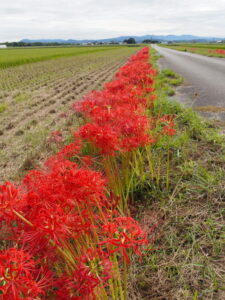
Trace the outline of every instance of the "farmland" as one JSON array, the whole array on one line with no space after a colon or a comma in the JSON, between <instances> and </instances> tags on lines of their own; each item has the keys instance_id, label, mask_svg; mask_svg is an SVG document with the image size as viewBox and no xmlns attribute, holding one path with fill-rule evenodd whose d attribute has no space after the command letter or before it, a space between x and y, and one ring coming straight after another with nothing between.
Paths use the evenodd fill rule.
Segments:
<instances>
[{"instance_id":1,"label":"farmland","mask_svg":"<svg viewBox=\"0 0 225 300\"><path fill-rule=\"evenodd\" d=\"M50 132L60 129L63 132L68 132L73 123L75 117L70 108L74 101L78 100L88 90L100 88L104 82L109 81L113 76L119 67L124 64L130 55L135 52L139 48L119 47L85 47L85 49L77 48L12 49L0 50L0 65L2 68L0 72L0 182L17 177L18 171L20 175L26 170L32 168L49 153L49 146L46 141ZM37 62L32 64L32 60ZM13 63L15 67L10 67Z\"/></svg>"},{"instance_id":2,"label":"farmland","mask_svg":"<svg viewBox=\"0 0 225 300\"><path fill-rule=\"evenodd\" d=\"M225 58L225 44L212 44L194 43L190 43L184 44L180 43L178 44L161 44L160 46L169 48L180 51L194 53L204 55L211 57L214 57Z\"/></svg>"},{"instance_id":3,"label":"farmland","mask_svg":"<svg viewBox=\"0 0 225 300\"><path fill-rule=\"evenodd\" d=\"M77 47L51 47L29 48L17 48L1 49L0 56L0 68L6 68L12 66L24 65L24 64L42 61L64 57L71 57L89 54L94 53L109 51L118 48L118 46L114 46L102 47L104 46L96 47L87 47L79 46L81 47L75 46Z\"/></svg>"}]
</instances>

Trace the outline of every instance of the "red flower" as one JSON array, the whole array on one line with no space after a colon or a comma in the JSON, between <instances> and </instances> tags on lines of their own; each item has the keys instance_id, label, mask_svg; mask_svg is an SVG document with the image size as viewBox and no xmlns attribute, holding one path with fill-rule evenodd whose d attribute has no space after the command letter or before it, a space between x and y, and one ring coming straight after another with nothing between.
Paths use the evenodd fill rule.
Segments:
<instances>
[{"instance_id":1,"label":"red flower","mask_svg":"<svg viewBox=\"0 0 225 300\"><path fill-rule=\"evenodd\" d=\"M96 147L100 149L102 154L113 155L114 155L116 151L120 150L120 141L117 132L111 127L106 125L100 126L96 124L92 123L88 123L80 128L78 133L82 138L87 140L93 143Z\"/></svg>"},{"instance_id":2,"label":"red flower","mask_svg":"<svg viewBox=\"0 0 225 300\"><path fill-rule=\"evenodd\" d=\"M62 133L59 131L54 131L52 132L51 133L51 137L47 140L49 140L49 142L55 143L59 143L63 141Z\"/></svg>"},{"instance_id":3,"label":"red flower","mask_svg":"<svg viewBox=\"0 0 225 300\"><path fill-rule=\"evenodd\" d=\"M175 115L165 115L159 120L162 122L164 126L162 132L163 134L171 136L175 134L176 132L177 131L173 128L175 125L174 121Z\"/></svg>"},{"instance_id":4,"label":"red flower","mask_svg":"<svg viewBox=\"0 0 225 300\"><path fill-rule=\"evenodd\" d=\"M163 129L163 134L170 136L172 136L176 134L176 130L173 128L171 127L173 126L168 125L166 126L164 126Z\"/></svg>"},{"instance_id":5,"label":"red flower","mask_svg":"<svg viewBox=\"0 0 225 300\"><path fill-rule=\"evenodd\" d=\"M57 299L65 300L68 299L94 300L96 295L95 294L95 289L101 282L100 278L90 270L90 268L84 264L80 263L77 268L71 276L66 275L62 276L58 282L58 286L59 290L57 292Z\"/></svg>"},{"instance_id":6,"label":"red flower","mask_svg":"<svg viewBox=\"0 0 225 300\"><path fill-rule=\"evenodd\" d=\"M103 245L110 245L115 246L109 251L114 252L120 252L126 261L130 264L130 261L128 253L128 249L132 249L137 254L141 256L140 246L148 244L147 233L140 228L138 224L133 218L129 217L117 217L114 222L109 222L102 226L103 235L107 238L98 244Z\"/></svg>"},{"instance_id":7,"label":"red flower","mask_svg":"<svg viewBox=\"0 0 225 300\"><path fill-rule=\"evenodd\" d=\"M14 216L13 210L21 209L24 205L24 199L20 193L20 188L16 188L12 183L8 182L7 182L2 185L0 185L0 221L5 219L6 216L8 218L5 220L11 220L15 219L15 214Z\"/></svg>"},{"instance_id":8,"label":"red flower","mask_svg":"<svg viewBox=\"0 0 225 300\"><path fill-rule=\"evenodd\" d=\"M30 255L22 250L18 250L12 247L11 249L0 251L0 274L3 280L2 280L0 288L3 294L4 299L23 299L27 297L26 299L33 299L39 296L44 293L44 288L47 282L47 277L45 281L42 276L42 278L38 280L35 278L35 274L37 274L37 270L35 270L35 264Z\"/></svg>"},{"instance_id":9,"label":"red flower","mask_svg":"<svg viewBox=\"0 0 225 300\"><path fill-rule=\"evenodd\" d=\"M9 209L11 210L18 202L18 189L16 189L12 183L8 182L7 182L0 186L0 209L3 210Z\"/></svg>"}]
</instances>

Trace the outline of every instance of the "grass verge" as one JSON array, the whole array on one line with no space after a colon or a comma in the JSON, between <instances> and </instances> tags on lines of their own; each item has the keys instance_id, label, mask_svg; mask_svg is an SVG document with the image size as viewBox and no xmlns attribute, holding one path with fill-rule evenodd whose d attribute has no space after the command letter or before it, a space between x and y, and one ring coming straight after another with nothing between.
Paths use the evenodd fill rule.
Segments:
<instances>
[{"instance_id":1,"label":"grass verge","mask_svg":"<svg viewBox=\"0 0 225 300\"><path fill-rule=\"evenodd\" d=\"M224 198L225 194L225 139L208 123L201 118L191 109L184 108L178 103L167 99L167 91L169 86L167 80L171 72L165 71L159 73L156 85L158 86L158 99L155 103L153 114L160 112L176 115L177 133L170 141L170 181L169 188L166 188L165 163L167 157L158 153L165 151L167 141L162 141L154 146L155 153L161 157L160 166L160 185L154 178L145 182L145 188L135 193L135 199L138 204L133 213L141 219L145 228L157 227L153 249L149 249L141 262L137 261L133 262L130 272L130 299L144 299L186 300L193 299L210 300L208 299L219 300L225 299L225 274L224 270L225 256L225 224L224 220L225 212Z\"/></svg>"}]
</instances>

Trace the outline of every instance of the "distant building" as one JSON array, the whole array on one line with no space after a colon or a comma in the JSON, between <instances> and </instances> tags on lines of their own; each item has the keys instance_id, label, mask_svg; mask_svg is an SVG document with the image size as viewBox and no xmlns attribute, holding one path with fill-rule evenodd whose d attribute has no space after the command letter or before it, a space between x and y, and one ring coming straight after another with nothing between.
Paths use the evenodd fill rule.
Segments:
<instances>
[{"instance_id":1,"label":"distant building","mask_svg":"<svg viewBox=\"0 0 225 300\"><path fill-rule=\"evenodd\" d=\"M7 48L7 46L5 45L0 45L0 48Z\"/></svg>"}]
</instances>

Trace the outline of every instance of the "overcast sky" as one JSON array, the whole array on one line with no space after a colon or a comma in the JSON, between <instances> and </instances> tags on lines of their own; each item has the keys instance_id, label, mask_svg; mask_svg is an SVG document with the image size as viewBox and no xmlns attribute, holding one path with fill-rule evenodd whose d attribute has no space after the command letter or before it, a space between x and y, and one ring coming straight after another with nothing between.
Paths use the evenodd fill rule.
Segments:
<instances>
[{"instance_id":1,"label":"overcast sky","mask_svg":"<svg viewBox=\"0 0 225 300\"><path fill-rule=\"evenodd\" d=\"M24 38L35 39L43 38L82 39L88 39L107 38L125 35L168 34L191 34L201 36L210 36L225 37L225 0L161 0L57 0L0 0L0 41L16 41Z\"/></svg>"}]
</instances>

